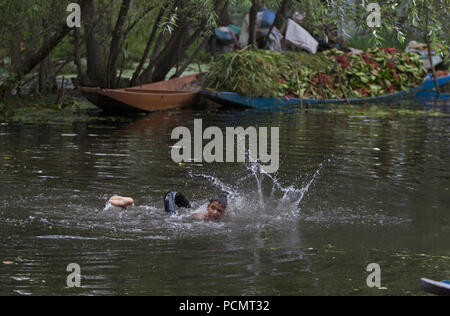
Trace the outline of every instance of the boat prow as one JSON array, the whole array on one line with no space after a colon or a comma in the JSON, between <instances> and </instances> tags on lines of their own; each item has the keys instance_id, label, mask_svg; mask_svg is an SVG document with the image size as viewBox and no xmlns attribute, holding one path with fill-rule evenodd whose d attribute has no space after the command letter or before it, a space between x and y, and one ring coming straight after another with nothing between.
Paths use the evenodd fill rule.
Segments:
<instances>
[{"instance_id":1,"label":"boat prow","mask_svg":"<svg viewBox=\"0 0 450 316\"><path fill-rule=\"evenodd\" d=\"M106 89L86 87L81 88L82 93L91 103L104 110L110 112L148 112L161 111L190 106L198 102L199 90L192 90L188 87L198 81L201 74L197 74L189 76L130 88L126 89Z\"/></svg>"},{"instance_id":2,"label":"boat prow","mask_svg":"<svg viewBox=\"0 0 450 316\"><path fill-rule=\"evenodd\" d=\"M424 278L422 279L421 280L422 286L422 290L428 293L440 296L450 296L450 285L449 281L440 282Z\"/></svg>"}]
</instances>

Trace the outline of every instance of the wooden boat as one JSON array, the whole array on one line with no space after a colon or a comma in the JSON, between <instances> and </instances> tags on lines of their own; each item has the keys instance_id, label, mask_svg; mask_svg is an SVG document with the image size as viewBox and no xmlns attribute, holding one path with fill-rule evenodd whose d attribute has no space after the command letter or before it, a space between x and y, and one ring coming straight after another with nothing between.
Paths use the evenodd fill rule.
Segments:
<instances>
[{"instance_id":1,"label":"wooden boat","mask_svg":"<svg viewBox=\"0 0 450 316\"><path fill-rule=\"evenodd\" d=\"M195 83L199 78L200 74L197 74L189 76L140 86L124 89L107 89L84 87L81 88L82 94L92 103L105 111L112 112L147 112L160 111L190 106L194 104L198 101L199 94L199 90L190 91L188 86Z\"/></svg>"},{"instance_id":2,"label":"wooden boat","mask_svg":"<svg viewBox=\"0 0 450 316\"><path fill-rule=\"evenodd\" d=\"M428 293L437 295L442 296L450 296L450 281L439 282L432 280L424 278L422 279L421 280L422 286L422 290Z\"/></svg>"},{"instance_id":3,"label":"wooden boat","mask_svg":"<svg viewBox=\"0 0 450 316\"><path fill-rule=\"evenodd\" d=\"M407 91L403 91L376 97L344 99L304 99L284 97L278 98L263 98L243 96L239 94L230 92L218 92L207 90L202 90L201 95L213 101L226 106L240 106L265 109L270 109L289 106L298 106L302 103L306 105L333 104L366 104L392 102L397 102L404 99L415 99L426 101L436 97L435 81L430 74L422 84L415 88L412 88ZM450 93L441 93L439 100L445 103L450 103ZM450 82L450 76L448 75L437 80L440 87Z\"/></svg>"}]
</instances>

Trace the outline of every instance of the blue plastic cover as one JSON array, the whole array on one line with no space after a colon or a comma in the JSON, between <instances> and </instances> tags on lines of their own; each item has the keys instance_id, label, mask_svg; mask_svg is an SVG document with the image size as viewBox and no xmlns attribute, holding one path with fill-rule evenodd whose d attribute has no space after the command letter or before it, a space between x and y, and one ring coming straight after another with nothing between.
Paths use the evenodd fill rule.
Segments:
<instances>
[{"instance_id":1,"label":"blue plastic cover","mask_svg":"<svg viewBox=\"0 0 450 316\"><path fill-rule=\"evenodd\" d=\"M231 42L233 39L232 34L231 34L228 32L223 31L217 28L216 27L215 32L216 37L219 41L226 42Z\"/></svg>"},{"instance_id":2,"label":"blue plastic cover","mask_svg":"<svg viewBox=\"0 0 450 316\"><path fill-rule=\"evenodd\" d=\"M264 7L263 11L261 23L261 27L266 28L268 28L272 26L275 21L276 17L276 12L268 9Z\"/></svg>"}]
</instances>

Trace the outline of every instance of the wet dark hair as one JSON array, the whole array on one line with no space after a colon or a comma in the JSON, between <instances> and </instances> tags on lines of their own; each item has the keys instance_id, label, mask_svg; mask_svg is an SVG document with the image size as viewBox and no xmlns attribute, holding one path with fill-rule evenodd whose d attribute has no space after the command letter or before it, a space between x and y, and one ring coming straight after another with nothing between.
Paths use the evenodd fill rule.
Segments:
<instances>
[{"instance_id":1,"label":"wet dark hair","mask_svg":"<svg viewBox=\"0 0 450 316\"><path fill-rule=\"evenodd\" d=\"M220 194L222 195L214 196L210 201L210 203L216 202L220 204L226 208L228 205L228 198L226 194Z\"/></svg>"}]
</instances>

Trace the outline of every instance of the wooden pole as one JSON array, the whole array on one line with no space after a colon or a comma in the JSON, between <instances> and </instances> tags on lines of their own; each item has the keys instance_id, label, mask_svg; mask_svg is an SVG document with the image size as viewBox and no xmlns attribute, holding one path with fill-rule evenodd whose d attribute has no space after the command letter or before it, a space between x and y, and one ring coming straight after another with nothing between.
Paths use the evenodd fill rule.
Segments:
<instances>
[{"instance_id":1,"label":"wooden pole","mask_svg":"<svg viewBox=\"0 0 450 316\"><path fill-rule=\"evenodd\" d=\"M347 104L350 105L349 99L345 91L342 79L342 68L339 67L338 63L336 63L336 69L338 76L339 83L343 94L345 99L346 99Z\"/></svg>"},{"instance_id":2,"label":"wooden pole","mask_svg":"<svg viewBox=\"0 0 450 316\"><path fill-rule=\"evenodd\" d=\"M296 67L296 74L298 90L299 100L299 104L301 109L303 109L303 96L302 94L300 81L299 74L299 67L298 65L296 53L294 51L294 59Z\"/></svg>"},{"instance_id":3,"label":"wooden pole","mask_svg":"<svg viewBox=\"0 0 450 316\"><path fill-rule=\"evenodd\" d=\"M438 80L435 68L433 64L432 57L431 42L428 29L429 27L429 9L427 5L426 10L426 19L425 38L428 50L428 57L432 71L434 79L436 90L436 94L435 107L436 105L440 95L440 91L438 83ZM427 4L422 4L425 5Z\"/></svg>"},{"instance_id":4,"label":"wooden pole","mask_svg":"<svg viewBox=\"0 0 450 316\"><path fill-rule=\"evenodd\" d=\"M322 81L320 69L318 69L318 74L319 80L321 91L322 98L324 102L324 104L326 103L325 100L325 96L323 83Z\"/></svg>"},{"instance_id":5,"label":"wooden pole","mask_svg":"<svg viewBox=\"0 0 450 316\"><path fill-rule=\"evenodd\" d=\"M58 93L57 101L56 105L59 107L61 107L63 103L64 99L64 90L65 80L65 76L63 76L61 86Z\"/></svg>"}]
</instances>

